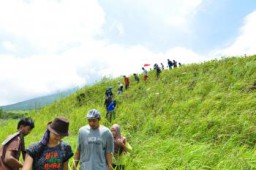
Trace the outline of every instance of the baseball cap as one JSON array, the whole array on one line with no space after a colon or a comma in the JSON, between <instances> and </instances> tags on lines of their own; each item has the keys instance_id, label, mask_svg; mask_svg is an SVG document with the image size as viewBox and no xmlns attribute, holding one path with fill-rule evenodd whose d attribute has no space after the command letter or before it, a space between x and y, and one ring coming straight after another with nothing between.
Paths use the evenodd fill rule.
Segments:
<instances>
[{"instance_id":1,"label":"baseball cap","mask_svg":"<svg viewBox=\"0 0 256 170\"><path fill-rule=\"evenodd\" d=\"M95 109L93 109L89 111L86 116L87 119L99 119L100 117L100 113Z\"/></svg>"}]
</instances>

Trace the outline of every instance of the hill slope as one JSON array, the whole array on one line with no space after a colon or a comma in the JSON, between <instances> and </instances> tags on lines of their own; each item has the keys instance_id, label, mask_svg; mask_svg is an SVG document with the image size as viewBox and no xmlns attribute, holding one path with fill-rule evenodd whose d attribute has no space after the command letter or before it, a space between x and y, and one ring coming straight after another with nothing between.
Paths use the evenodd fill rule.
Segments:
<instances>
[{"instance_id":1,"label":"hill slope","mask_svg":"<svg viewBox=\"0 0 256 170\"><path fill-rule=\"evenodd\" d=\"M187 169L256 169L256 151L255 147L256 135L256 116L255 112L256 108L256 56L242 58L228 58L206 62L201 64L197 64L185 66L172 70L164 70L159 80L155 80L155 72L150 72L148 83L141 82L137 84L132 80L130 88L121 95L116 95L117 104L116 114L116 118L113 123L117 123L121 125L123 132L132 146L133 150L129 157L127 164L127 170L154 170ZM103 119L101 123L109 127L111 125L105 120L104 97L104 90L110 85L116 87L118 82L123 80L121 76L120 78L111 80L105 79L93 86L87 87L63 100L61 100L54 104L46 107L35 113L30 113L36 122L36 128L26 139L27 145L39 140L42 136L47 122L51 120L56 116L61 115L70 119L70 127L71 135L63 140L70 143L75 151L78 129L87 123L85 116L86 112L92 108L98 109L102 114ZM16 120L0 121L5 133L0 133L0 139L3 140L8 134L13 132L16 125ZM86 93L81 106L77 101L76 98L80 93Z\"/></svg>"}]
</instances>

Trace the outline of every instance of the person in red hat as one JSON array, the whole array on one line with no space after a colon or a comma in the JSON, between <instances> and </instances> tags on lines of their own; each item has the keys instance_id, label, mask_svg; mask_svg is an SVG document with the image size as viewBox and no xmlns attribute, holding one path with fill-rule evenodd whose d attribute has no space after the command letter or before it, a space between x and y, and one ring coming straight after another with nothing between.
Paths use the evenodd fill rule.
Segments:
<instances>
[{"instance_id":1,"label":"person in red hat","mask_svg":"<svg viewBox=\"0 0 256 170\"><path fill-rule=\"evenodd\" d=\"M48 169L55 170L68 170L68 160L73 156L73 152L70 145L62 141L64 137L69 135L69 121L64 118L58 117L53 120L53 121L48 123L46 132L45 133L41 141L37 143L31 145L26 151L27 152L24 164L22 170L44 170Z\"/></svg>"},{"instance_id":2,"label":"person in red hat","mask_svg":"<svg viewBox=\"0 0 256 170\"><path fill-rule=\"evenodd\" d=\"M32 119L28 117L25 118L21 118L19 122L18 123L17 130L19 130L15 133L11 135L3 142L1 147L0 150L0 170L17 170L23 166L21 162L19 162L19 159L21 152L24 160L25 156L25 146L24 137L29 134L34 127L34 123Z\"/></svg>"}]
</instances>

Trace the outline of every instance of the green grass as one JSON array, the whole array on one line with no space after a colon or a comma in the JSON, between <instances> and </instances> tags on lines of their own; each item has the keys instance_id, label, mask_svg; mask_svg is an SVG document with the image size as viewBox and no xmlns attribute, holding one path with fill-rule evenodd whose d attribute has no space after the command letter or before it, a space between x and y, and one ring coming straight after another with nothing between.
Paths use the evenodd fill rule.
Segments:
<instances>
[{"instance_id":1,"label":"green grass","mask_svg":"<svg viewBox=\"0 0 256 170\"><path fill-rule=\"evenodd\" d=\"M199 64L193 64L172 70L166 70L162 71L160 79L156 80L154 71L149 73L149 80L146 84L142 81L138 84L130 76L131 82L130 88L121 95L115 95L117 101L116 118L113 123L117 123L121 125L123 132L132 146L134 151L129 155L127 163L127 170L168 170L172 169L207 170L221 170L226 169L230 170L251 169L256 169L256 151L255 147L256 137L256 116L255 112L256 108L256 56L248 57L234 57L211 61ZM112 125L105 120L104 97L105 89L109 86L113 86L116 93L118 82L123 80L121 76L116 79L111 79L105 78L93 86L83 88L82 90L64 99L42 109L28 114L35 120L36 126L32 133L26 139L27 146L32 143L41 139L47 123L57 116L66 116L70 121L70 127L71 135L63 139L70 144L75 151L78 129L88 123L84 117L90 109L95 108L101 112L103 118L101 123L109 127ZM0 135L1 142L7 136L15 131L17 120L0 120L2 132ZM86 96L81 106L77 103L76 98L77 94L86 92Z\"/></svg>"}]
</instances>

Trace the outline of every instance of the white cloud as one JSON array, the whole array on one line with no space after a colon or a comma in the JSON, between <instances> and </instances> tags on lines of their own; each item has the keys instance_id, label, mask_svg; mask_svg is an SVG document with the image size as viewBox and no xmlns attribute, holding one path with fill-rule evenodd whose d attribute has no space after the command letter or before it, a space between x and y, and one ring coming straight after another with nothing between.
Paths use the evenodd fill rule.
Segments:
<instances>
[{"instance_id":1,"label":"white cloud","mask_svg":"<svg viewBox=\"0 0 256 170\"><path fill-rule=\"evenodd\" d=\"M145 8L146 14L153 20L157 22L161 22L166 25L182 28L189 23L190 18L193 17L197 10L196 9L201 5L203 1L201 0L169 0L171 1L165 0L157 0L159 1L151 0L142 0L134 2L128 1L133 4L137 4L143 8Z\"/></svg>"},{"instance_id":2,"label":"white cloud","mask_svg":"<svg viewBox=\"0 0 256 170\"><path fill-rule=\"evenodd\" d=\"M17 49L16 45L13 43L9 41L3 41L2 44L3 48L8 51L13 51L14 53Z\"/></svg>"},{"instance_id":3,"label":"white cloud","mask_svg":"<svg viewBox=\"0 0 256 170\"><path fill-rule=\"evenodd\" d=\"M183 47L175 47L171 49L166 52L165 56L167 56L164 58L168 59L175 60L178 62L183 63L181 64L196 63L201 62L207 60L207 58L201 56L193 51L189 49L187 49Z\"/></svg>"},{"instance_id":4,"label":"white cloud","mask_svg":"<svg viewBox=\"0 0 256 170\"><path fill-rule=\"evenodd\" d=\"M102 28L105 22L106 14L96 0L39 0L33 1L14 0L10 1L0 1L0 35L6 34L0 40L1 48L8 52L4 54L0 54L0 105L8 104L44 95L60 90L76 86L81 86L105 76L111 76L116 77L122 75L128 75L134 73L141 73L141 68L145 62L151 64L163 62L166 66L167 59L176 60L182 63L192 63L206 60L191 50L184 47L173 47L164 52L155 52L139 44L127 46L123 46L119 44L106 40L99 39L98 35L102 33ZM143 11L150 21L152 20L151 24L157 24L161 23L157 29L161 29L162 24L181 29L190 30L186 26L195 13L203 0L174 0L170 1L166 0L123 0L129 5L136 7ZM255 41L247 35L253 35L255 40L255 33L252 31L256 24L251 21L255 20L255 14L246 18L244 27L241 30L241 37L229 47L237 48L237 46L241 46L245 47L244 43L246 39L250 39L248 44L255 44ZM127 31L122 22L113 20L113 25L118 31L121 38ZM33 51L33 55L22 57L24 54L19 53L21 48L19 45L23 43L29 43L30 49L24 49ZM253 50L253 45L249 48Z\"/></svg>"},{"instance_id":5,"label":"white cloud","mask_svg":"<svg viewBox=\"0 0 256 170\"><path fill-rule=\"evenodd\" d=\"M181 1L177 0L174 4L172 0L171 2L172 2L169 7L171 6L173 8L171 9L172 13L165 19L165 21L168 25L177 27L182 28L188 24L190 19L195 15L197 11L196 9L202 4L202 0L185 0Z\"/></svg>"},{"instance_id":6,"label":"white cloud","mask_svg":"<svg viewBox=\"0 0 256 170\"><path fill-rule=\"evenodd\" d=\"M36 48L46 50L51 52L55 52L73 43L86 41L90 41L93 37L101 32L101 27L104 22L104 12L95 0L75 0L77 1L69 0L58 1L56 0L39 0L26 3L22 0L13 0L16 2L10 1L0 1L0 29L13 36L18 37L32 44Z\"/></svg>"},{"instance_id":7,"label":"white cloud","mask_svg":"<svg viewBox=\"0 0 256 170\"><path fill-rule=\"evenodd\" d=\"M240 32L237 38L232 42L225 48L223 49L219 49L212 52L213 55L216 56L243 56L244 54L248 55L252 55L256 54L256 30L255 32L256 24L256 10L245 17L244 22L240 29Z\"/></svg>"}]
</instances>

